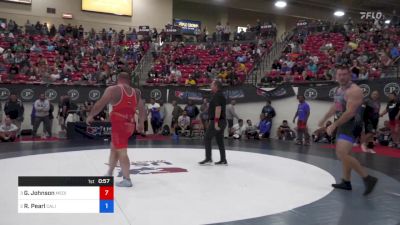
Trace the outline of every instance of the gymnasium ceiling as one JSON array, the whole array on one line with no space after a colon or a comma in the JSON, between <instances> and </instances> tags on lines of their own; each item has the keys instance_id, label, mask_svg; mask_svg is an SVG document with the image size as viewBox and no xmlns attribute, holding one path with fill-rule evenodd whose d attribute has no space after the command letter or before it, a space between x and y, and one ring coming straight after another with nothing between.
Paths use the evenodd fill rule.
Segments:
<instances>
[{"instance_id":1,"label":"gymnasium ceiling","mask_svg":"<svg viewBox=\"0 0 400 225\"><path fill-rule=\"evenodd\" d=\"M277 9L274 5L275 0L174 0L174 4L178 4L181 2L193 2L203 4L207 4L224 7L272 14L281 15L285 15L297 17L327 19L332 18L332 13L338 9L343 9L347 14L358 18L361 11L368 11L375 12L380 11L387 15L391 15L395 9L397 15L400 15L400 0L337 0L339 1L331 0L287 0L288 6L284 9Z\"/></svg>"}]
</instances>

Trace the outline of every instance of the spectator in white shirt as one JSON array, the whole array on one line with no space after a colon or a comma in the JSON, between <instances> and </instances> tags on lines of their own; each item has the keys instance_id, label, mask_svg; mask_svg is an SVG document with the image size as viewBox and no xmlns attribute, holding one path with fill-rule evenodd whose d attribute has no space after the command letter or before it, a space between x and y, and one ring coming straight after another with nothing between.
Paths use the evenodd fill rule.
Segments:
<instances>
[{"instance_id":1,"label":"spectator in white shirt","mask_svg":"<svg viewBox=\"0 0 400 225\"><path fill-rule=\"evenodd\" d=\"M227 105L226 108L226 118L228 122L228 130L229 136L232 136L233 134L232 130L231 130L234 123L234 118L235 118L239 120L240 119L236 112L235 111L235 107L236 101L234 100L232 100L230 105Z\"/></svg>"},{"instance_id":2,"label":"spectator in white shirt","mask_svg":"<svg viewBox=\"0 0 400 225\"><path fill-rule=\"evenodd\" d=\"M8 117L6 117L3 124L1 125L0 126L0 142L14 142L16 138L16 133L17 135L18 128L16 125L12 124L11 119Z\"/></svg>"},{"instance_id":3,"label":"spectator in white shirt","mask_svg":"<svg viewBox=\"0 0 400 225\"><path fill-rule=\"evenodd\" d=\"M188 116L186 111L183 111L182 115L178 118L178 125L176 129L176 134L182 133L180 134L190 133L190 117Z\"/></svg>"},{"instance_id":4,"label":"spectator in white shirt","mask_svg":"<svg viewBox=\"0 0 400 225\"><path fill-rule=\"evenodd\" d=\"M257 140L261 139L259 138L259 134L258 130L256 126L252 125L252 121L250 120L246 120L247 124L245 133L248 139L250 139L252 137Z\"/></svg>"},{"instance_id":5,"label":"spectator in white shirt","mask_svg":"<svg viewBox=\"0 0 400 225\"><path fill-rule=\"evenodd\" d=\"M50 107L50 102L45 98L45 94L40 94L40 98L39 99L35 101L34 106L35 113L34 117L33 132L33 137L35 138L37 133L37 129L43 121L43 126L44 126L49 137L51 137L52 132L51 129L51 123L49 115Z\"/></svg>"},{"instance_id":6,"label":"spectator in white shirt","mask_svg":"<svg viewBox=\"0 0 400 225\"><path fill-rule=\"evenodd\" d=\"M246 133L246 129L247 129L246 125L243 124L243 120L241 119L239 119L238 122L238 124L235 124L232 128L233 138L235 139L239 139Z\"/></svg>"}]
</instances>

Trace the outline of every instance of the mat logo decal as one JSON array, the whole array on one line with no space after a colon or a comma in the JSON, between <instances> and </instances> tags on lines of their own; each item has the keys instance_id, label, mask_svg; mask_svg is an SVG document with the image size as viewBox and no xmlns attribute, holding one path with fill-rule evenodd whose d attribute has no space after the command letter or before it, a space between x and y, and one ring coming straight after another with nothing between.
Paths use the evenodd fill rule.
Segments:
<instances>
[{"instance_id":1,"label":"mat logo decal","mask_svg":"<svg viewBox=\"0 0 400 225\"><path fill-rule=\"evenodd\" d=\"M186 169L174 166L173 163L165 160L152 160L150 161L141 161L131 162L131 165L130 174L137 175L161 174L172 173L179 173L188 172L188 170ZM122 171L120 170L118 174L118 177L122 177Z\"/></svg>"}]
</instances>

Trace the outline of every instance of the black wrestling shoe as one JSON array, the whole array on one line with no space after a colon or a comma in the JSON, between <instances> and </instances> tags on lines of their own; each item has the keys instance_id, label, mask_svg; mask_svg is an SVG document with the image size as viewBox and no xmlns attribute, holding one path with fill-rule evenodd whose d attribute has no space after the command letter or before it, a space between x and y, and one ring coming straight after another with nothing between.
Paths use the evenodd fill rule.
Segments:
<instances>
[{"instance_id":1,"label":"black wrestling shoe","mask_svg":"<svg viewBox=\"0 0 400 225\"><path fill-rule=\"evenodd\" d=\"M364 180L365 190L363 194L365 196L371 193L373 190L378 180L377 178L369 175L362 180Z\"/></svg>"},{"instance_id":2,"label":"black wrestling shoe","mask_svg":"<svg viewBox=\"0 0 400 225\"><path fill-rule=\"evenodd\" d=\"M221 167L221 165L225 166L229 165L228 164L226 160L222 161L219 161L214 164L216 165L220 165Z\"/></svg>"},{"instance_id":3,"label":"black wrestling shoe","mask_svg":"<svg viewBox=\"0 0 400 225\"><path fill-rule=\"evenodd\" d=\"M200 162L199 161L199 165L213 165L213 161L208 159L206 159Z\"/></svg>"},{"instance_id":4,"label":"black wrestling shoe","mask_svg":"<svg viewBox=\"0 0 400 225\"><path fill-rule=\"evenodd\" d=\"M341 183L333 184L332 183L332 187L337 188L335 189L351 190L352 190L352 186L350 181L346 181L342 179L342 182Z\"/></svg>"}]
</instances>

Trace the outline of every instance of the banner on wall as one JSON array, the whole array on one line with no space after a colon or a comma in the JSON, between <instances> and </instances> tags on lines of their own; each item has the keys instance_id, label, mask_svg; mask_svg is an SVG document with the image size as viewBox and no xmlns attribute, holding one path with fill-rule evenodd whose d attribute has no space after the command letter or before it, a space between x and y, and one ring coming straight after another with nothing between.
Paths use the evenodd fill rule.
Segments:
<instances>
[{"instance_id":1,"label":"banner on wall","mask_svg":"<svg viewBox=\"0 0 400 225\"><path fill-rule=\"evenodd\" d=\"M157 87L148 86L142 88L143 97L147 100L153 98L158 101L169 102L176 101L180 104L186 104L190 100L196 103L201 103L204 98L210 98L211 94L210 89L205 88L191 87L177 87L173 86ZM226 87L222 90L227 100L235 100L239 103L262 102L267 99L271 99L271 100L284 98L291 97L295 95L293 88L289 85L282 85L272 90L266 91L255 87L251 85L240 85L242 86L230 87Z\"/></svg>"},{"instance_id":2,"label":"banner on wall","mask_svg":"<svg viewBox=\"0 0 400 225\"><path fill-rule=\"evenodd\" d=\"M178 35L182 34L182 31L180 27L179 26L171 25L166 25L165 28L165 32L169 35Z\"/></svg>"},{"instance_id":3,"label":"banner on wall","mask_svg":"<svg viewBox=\"0 0 400 225\"><path fill-rule=\"evenodd\" d=\"M262 25L260 28L262 32L268 32L269 31L274 29L272 28L274 28L272 24L264 24L266 25Z\"/></svg>"},{"instance_id":4,"label":"banner on wall","mask_svg":"<svg viewBox=\"0 0 400 225\"><path fill-rule=\"evenodd\" d=\"M181 28L182 33L185 34L195 34L196 29L197 30L201 30L201 22L199 21L188 20L178 19L174 19L174 25Z\"/></svg>"},{"instance_id":5,"label":"banner on wall","mask_svg":"<svg viewBox=\"0 0 400 225\"><path fill-rule=\"evenodd\" d=\"M305 20L301 20L297 21L296 25L299 27L303 27L308 25L308 22Z\"/></svg>"},{"instance_id":6,"label":"banner on wall","mask_svg":"<svg viewBox=\"0 0 400 225\"><path fill-rule=\"evenodd\" d=\"M388 97L389 93L393 92L400 93L400 85L398 79L392 78L394 79L384 79L369 81L368 80L362 81L355 81L362 89L365 97L369 96L375 89L379 92L381 101L386 102L389 100ZM299 90L298 93L304 95L307 100L333 101L334 94L336 89L339 85L336 83L330 82L328 83L319 83L303 85L299 86Z\"/></svg>"},{"instance_id":7,"label":"banner on wall","mask_svg":"<svg viewBox=\"0 0 400 225\"><path fill-rule=\"evenodd\" d=\"M92 124L88 126L85 122L68 122L67 125L67 135L68 139L76 140L80 140L84 139L89 140L102 140L102 141L106 139L110 140L112 130L111 123L109 122L96 122L90 123ZM136 138L134 134L130 138L132 141Z\"/></svg>"},{"instance_id":8,"label":"banner on wall","mask_svg":"<svg viewBox=\"0 0 400 225\"><path fill-rule=\"evenodd\" d=\"M143 35L149 35L150 31L150 26L139 26L138 34Z\"/></svg>"},{"instance_id":9,"label":"banner on wall","mask_svg":"<svg viewBox=\"0 0 400 225\"><path fill-rule=\"evenodd\" d=\"M102 95L104 91L105 87L92 86L72 85L56 85L34 84L0 84L0 101L4 101L8 99L11 94L16 94L18 98L25 102L33 102L38 99L40 94L44 93L46 96L46 98L52 102L58 102L61 95L68 95L72 101L78 103L82 103L86 101L95 101L99 100Z\"/></svg>"},{"instance_id":10,"label":"banner on wall","mask_svg":"<svg viewBox=\"0 0 400 225\"><path fill-rule=\"evenodd\" d=\"M72 101L76 103L83 103L86 101L96 101L100 99L106 87L71 85L44 85L22 84L0 84L0 101L4 101L8 100L9 96L14 93L24 102L32 102L38 99L40 94L44 92L48 100L54 102L58 102L61 95L69 95ZM144 99L148 101L153 97L156 101L169 102L176 101L180 104L186 104L189 99L197 103L201 103L204 98L209 98L211 95L210 89L205 88L180 86L144 86L140 88ZM270 99L272 100L290 97L295 95L293 88L289 85L281 85L274 89L266 91L255 87L251 85L240 85L242 86L229 87L225 87L223 91L225 96L229 100L235 100L239 103L260 102Z\"/></svg>"}]
</instances>

